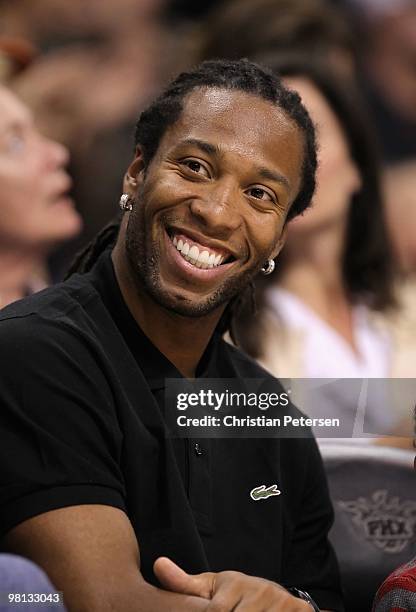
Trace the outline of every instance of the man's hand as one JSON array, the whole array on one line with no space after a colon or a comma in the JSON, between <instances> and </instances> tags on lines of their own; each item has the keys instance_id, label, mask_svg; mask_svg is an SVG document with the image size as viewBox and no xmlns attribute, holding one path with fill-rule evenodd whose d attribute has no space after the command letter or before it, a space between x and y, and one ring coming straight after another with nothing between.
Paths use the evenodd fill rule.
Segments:
<instances>
[{"instance_id":1,"label":"man's hand","mask_svg":"<svg viewBox=\"0 0 416 612\"><path fill-rule=\"evenodd\" d=\"M168 590L178 593L196 596L210 600L206 610L215 612L311 612L311 607L308 603L294 597L281 586L268 580L250 576L234 571L227 571L216 573L208 572L196 575L189 575L169 559L161 557L154 563L154 572L163 587Z\"/></svg>"}]
</instances>

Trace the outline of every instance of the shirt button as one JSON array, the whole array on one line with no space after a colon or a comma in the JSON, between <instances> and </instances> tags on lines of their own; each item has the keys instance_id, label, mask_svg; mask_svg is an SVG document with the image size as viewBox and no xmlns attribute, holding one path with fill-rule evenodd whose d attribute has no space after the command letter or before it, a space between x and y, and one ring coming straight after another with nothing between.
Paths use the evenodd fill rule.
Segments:
<instances>
[{"instance_id":1,"label":"shirt button","mask_svg":"<svg viewBox=\"0 0 416 612\"><path fill-rule=\"evenodd\" d=\"M194 450L196 455L199 456L203 455L204 451L200 444L196 443L194 446Z\"/></svg>"}]
</instances>

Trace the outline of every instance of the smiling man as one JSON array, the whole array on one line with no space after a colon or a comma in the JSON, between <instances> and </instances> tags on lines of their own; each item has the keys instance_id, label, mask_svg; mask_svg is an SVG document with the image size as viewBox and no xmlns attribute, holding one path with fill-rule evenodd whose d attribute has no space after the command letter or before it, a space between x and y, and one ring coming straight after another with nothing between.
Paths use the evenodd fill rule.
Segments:
<instances>
[{"instance_id":1,"label":"smiling man","mask_svg":"<svg viewBox=\"0 0 416 612\"><path fill-rule=\"evenodd\" d=\"M106 611L204 610L251 611L342 610L337 564L326 536L333 518L320 456L313 438L255 439L170 439L166 434L164 392L166 378L271 378L269 374L221 338L237 303L258 272L269 273L284 241L285 223L308 206L313 193L316 156L313 127L297 95L286 90L274 76L248 61L231 62L213 61L179 76L139 119L136 132L136 155L126 174L120 205L124 212L121 222L112 223L79 258L68 281L3 311L0 317L1 485L0 525L5 549L31 557L46 570L63 594L70 610ZM268 494L253 496L252 492L261 488Z\"/></svg>"}]
</instances>

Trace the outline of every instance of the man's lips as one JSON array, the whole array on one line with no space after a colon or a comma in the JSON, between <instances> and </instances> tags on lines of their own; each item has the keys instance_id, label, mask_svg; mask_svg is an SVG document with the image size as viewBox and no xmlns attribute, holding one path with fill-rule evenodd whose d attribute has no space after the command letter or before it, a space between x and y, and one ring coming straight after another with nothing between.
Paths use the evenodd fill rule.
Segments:
<instances>
[{"instance_id":1,"label":"man's lips","mask_svg":"<svg viewBox=\"0 0 416 612\"><path fill-rule=\"evenodd\" d=\"M190 248L195 245L201 253L205 250L217 256L221 256L221 261L233 259L238 259L239 255L229 246L225 246L217 241L206 237L191 229L186 229L170 226L167 231L172 240L175 237L177 241L181 240L185 243L188 243Z\"/></svg>"},{"instance_id":2,"label":"man's lips","mask_svg":"<svg viewBox=\"0 0 416 612\"><path fill-rule=\"evenodd\" d=\"M236 262L234 259L228 263L221 264L211 267L199 267L192 262L196 261L192 258L188 261L181 252L179 252L172 239L166 231L164 233L165 239L166 253L168 258L182 273L185 277L201 281L211 281L224 275Z\"/></svg>"}]
</instances>

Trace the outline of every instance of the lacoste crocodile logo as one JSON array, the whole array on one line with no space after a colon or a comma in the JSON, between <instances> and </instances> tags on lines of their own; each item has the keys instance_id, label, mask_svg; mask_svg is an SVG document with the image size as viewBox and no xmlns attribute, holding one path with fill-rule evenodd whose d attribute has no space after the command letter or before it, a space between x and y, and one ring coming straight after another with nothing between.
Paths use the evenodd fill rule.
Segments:
<instances>
[{"instance_id":1,"label":"lacoste crocodile logo","mask_svg":"<svg viewBox=\"0 0 416 612\"><path fill-rule=\"evenodd\" d=\"M274 484L266 488L266 485L262 485L254 488L251 490L250 495L253 500L257 501L261 499L266 499L271 496L277 496L281 494L281 491L277 489L277 485Z\"/></svg>"}]
</instances>

